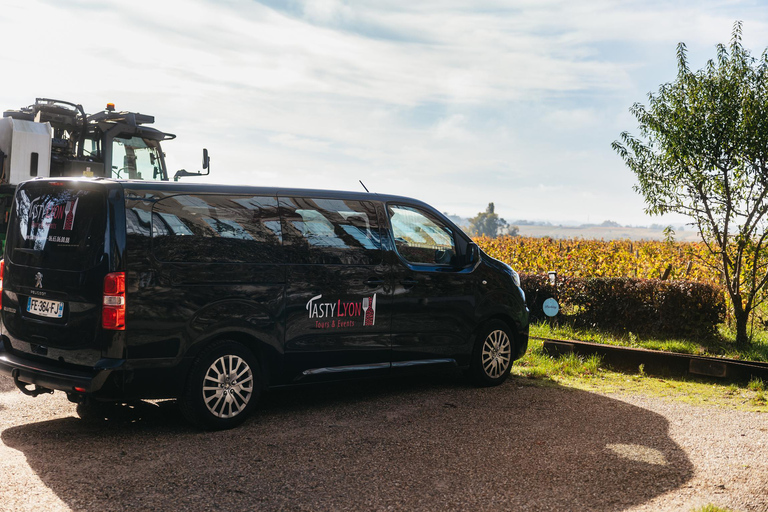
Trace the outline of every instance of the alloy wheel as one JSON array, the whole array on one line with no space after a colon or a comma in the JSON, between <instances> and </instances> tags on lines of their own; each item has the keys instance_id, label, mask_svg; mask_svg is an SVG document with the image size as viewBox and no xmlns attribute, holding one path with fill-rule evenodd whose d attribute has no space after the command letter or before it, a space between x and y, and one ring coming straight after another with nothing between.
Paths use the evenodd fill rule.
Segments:
<instances>
[{"instance_id":1,"label":"alloy wheel","mask_svg":"<svg viewBox=\"0 0 768 512\"><path fill-rule=\"evenodd\" d=\"M254 380L252 370L245 360L235 355L228 354L218 358L210 366L205 374L202 390L204 403L210 413L219 418L231 418L237 416L245 409L252 397Z\"/></svg>"},{"instance_id":2,"label":"alloy wheel","mask_svg":"<svg viewBox=\"0 0 768 512\"><path fill-rule=\"evenodd\" d=\"M505 331L498 329L490 332L487 336L483 344L482 351L482 364L483 370L487 376L493 379L499 378L504 372L509 371L509 367L511 360L511 344L510 339Z\"/></svg>"}]
</instances>

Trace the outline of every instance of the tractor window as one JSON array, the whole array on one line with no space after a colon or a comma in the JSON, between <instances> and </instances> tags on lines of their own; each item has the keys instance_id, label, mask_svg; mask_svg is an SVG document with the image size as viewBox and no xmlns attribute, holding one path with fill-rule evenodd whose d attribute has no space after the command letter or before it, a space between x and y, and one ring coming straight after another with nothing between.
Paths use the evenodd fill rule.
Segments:
<instances>
[{"instance_id":1,"label":"tractor window","mask_svg":"<svg viewBox=\"0 0 768 512\"><path fill-rule=\"evenodd\" d=\"M114 137L112 147L112 177L117 179L160 180L166 179L160 156L160 149L158 141L136 137L126 138Z\"/></svg>"},{"instance_id":2,"label":"tractor window","mask_svg":"<svg viewBox=\"0 0 768 512\"><path fill-rule=\"evenodd\" d=\"M83 157L93 158L97 160L101 160L103 158L101 152L101 143L100 139L85 138L83 145Z\"/></svg>"}]
</instances>

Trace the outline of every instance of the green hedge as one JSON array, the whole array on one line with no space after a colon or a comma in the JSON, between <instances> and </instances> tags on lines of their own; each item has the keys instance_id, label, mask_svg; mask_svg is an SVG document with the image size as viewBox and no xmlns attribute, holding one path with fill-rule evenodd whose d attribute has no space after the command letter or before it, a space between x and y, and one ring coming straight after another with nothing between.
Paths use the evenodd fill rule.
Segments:
<instances>
[{"instance_id":1,"label":"green hedge","mask_svg":"<svg viewBox=\"0 0 768 512\"><path fill-rule=\"evenodd\" d=\"M521 274L521 284L526 294L532 322L546 319L542 309L543 302L550 297L557 298L562 312L557 316L577 327L586 327L621 333L630 332L643 335L694 337L711 335L716 332L717 324L724 320L725 310L725 294L721 287L690 281L664 281L656 279L621 278L573 278L558 276L556 286L550 285L547 275Z\"/></svg>"}]
</instances>

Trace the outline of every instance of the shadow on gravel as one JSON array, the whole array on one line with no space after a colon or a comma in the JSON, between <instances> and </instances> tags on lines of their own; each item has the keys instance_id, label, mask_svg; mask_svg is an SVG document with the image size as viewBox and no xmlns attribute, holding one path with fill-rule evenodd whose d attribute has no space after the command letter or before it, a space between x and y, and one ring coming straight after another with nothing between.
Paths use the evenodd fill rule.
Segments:
<instances>
[{"instance_id":1,"label":"shadow on gravel","mask_svg":"<svg viewBox=\"0 0 768 512\"><path fill-rule=\"evenodd\" d=\"M401 510L567 510L618 511L677 488L693 476L693 467L682 450L668 437L668 422L658 414L603 396L567 388L526 386L523 380L512 379L498 388L475 389L452 375L275 391L266 396L255 416L239 428L224 432L196 432L181 420L172 402L143 403L111 411L109 420L67 418L9 428L0 434L4 444L24 453L31 468L69 507L79 510L172 509L195 510L254 510L259 509L350 510L391 508Z\"/></svg>"}]
</instances>

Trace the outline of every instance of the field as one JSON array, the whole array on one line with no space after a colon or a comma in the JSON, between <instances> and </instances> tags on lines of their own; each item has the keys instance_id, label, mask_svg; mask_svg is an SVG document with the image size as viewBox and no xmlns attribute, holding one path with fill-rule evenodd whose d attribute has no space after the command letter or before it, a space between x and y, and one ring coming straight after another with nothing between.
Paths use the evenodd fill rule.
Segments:
<instances>
[{"instance_id":1,"label":"field","mask_svg":"<svg viewBox=\"0 0 768 512\"><path fill-rule=\"evenodd\" d=\"M559 239L574 239L579 238L587 240L657 240L661 241L665 239L663 229L648 227L606 226L578 226L556 225L519 225L519 234L524 237L547 237ZM698 232L690 227L686 230L676 229L674 239L681 242L695 242L700 240Z\"/></svg>"},{"instance_id":2,"label":"field","mask_svg":"<svg viewBox=\"0 0 768 512\"><path fill-rule=\"evenodd\" d=\"M703 242L681 242L653 241L564 239L505 236L491 239L486 237L474 239L488 255L508 263L519 273L545 274L550 271L557 271L559 275L567 275L573 277L622 277L661 278L669 268L668 279L685 279L714 284L719 284L720 276L713 268L714 261Z\"/></svg>"}]
</instances>

